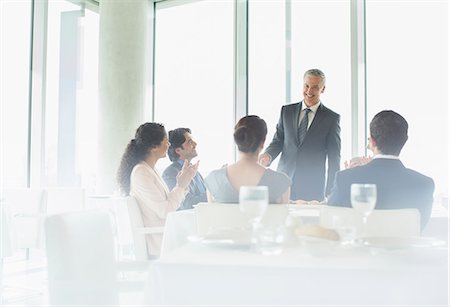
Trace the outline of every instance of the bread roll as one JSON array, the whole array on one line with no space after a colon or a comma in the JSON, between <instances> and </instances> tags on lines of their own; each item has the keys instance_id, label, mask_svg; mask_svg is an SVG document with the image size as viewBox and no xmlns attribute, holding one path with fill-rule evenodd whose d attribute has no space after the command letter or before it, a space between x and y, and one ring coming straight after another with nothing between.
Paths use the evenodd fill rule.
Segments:
<instances>
[{"instance_id":1,"label":"bread roll","mask_svg":"<svg viewBox=\"0 0 450 307\"><path fill-rule=\"evenodd\" d=\"M340 239L339 234L335 231L331 229L325 228L319 225L315 224L307 224L297 228L294 233L298 236L308 236L320 238L337 241Z\"/></svg>"}]
</instances>

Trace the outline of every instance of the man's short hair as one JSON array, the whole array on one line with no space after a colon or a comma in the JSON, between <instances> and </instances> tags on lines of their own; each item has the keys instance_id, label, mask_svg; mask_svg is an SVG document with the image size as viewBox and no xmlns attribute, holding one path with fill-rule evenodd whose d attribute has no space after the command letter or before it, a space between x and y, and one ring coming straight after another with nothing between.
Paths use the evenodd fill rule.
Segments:
<instances>
[{"instance_id":1,"label":"man's short hair","mask_svg":"<svg viewBox=\"0 0 450 307\"><path fill-rule=\"evenodd\" d=\"M391 110L384 110L375 115L370 124L370 135L375 141L377 147L382 154L395 155L399 155L408 138L408 124L404 117L397 113Z\"/></svg>"},{"instance_id":2,"label":"man's short hair","mask_svg":"<svg viewBox=\"0 0 450 307\"><path fill-rule=\"evenodd\" d=\"M325 75L321 70L317 69L310 69L305 72L303 77L310 76L318 77L322 80L321 81L322 86L325 85L326 81Z\"/></svg>"},{"instance_id":3,"label":"man's short hair","mask_svg":"<svg viewBox=\"0 0 450 307\"><path fill-rule=\"evenodd\" d=\"M168 153L169 159L173 162L179 159L179 155L175 152L177 148L181 148L183 143L186 141L185 134L186 133L191 133L191 130L188 128L179 128L169 131L169 141L170 145L168 149Z\"/></svg>"}]
</instances>

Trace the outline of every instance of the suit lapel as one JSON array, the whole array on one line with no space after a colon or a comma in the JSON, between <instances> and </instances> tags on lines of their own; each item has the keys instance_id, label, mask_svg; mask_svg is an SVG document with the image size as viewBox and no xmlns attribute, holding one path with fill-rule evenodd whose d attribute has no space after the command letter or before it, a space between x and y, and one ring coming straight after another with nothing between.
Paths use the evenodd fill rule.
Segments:
<instances>
[{"instance_id":1,"label":"suit lapel","mask_svg":"<svg viewBox=\"0 0 450 307\"><path fill-rule=\"evenodd\" d=\"M325 115L324 112L325 112L324 108L322 104L321 103L317 110L312 122L308 130L305 138L307 137L310 131L312 132L319 128L320 127L320 122L324 119Z\"/></svg>"},{"instance_id":2,"label":"suit lapel","mask_svg":"<svg viewBox=\"0 0 450 307\"><path fill-rule=\"evenodd\" d=\"M304 102L300 101L302 102L297 103L294 108L292 113L289 115L294 116L295 116L295 118L289 121L287 121L293 123L293 127L292 128L294 132L295 130L295 137L298 143L299 136L298 135L298 131L299 121L302 104Z\"/></svg>"}]
</instances>

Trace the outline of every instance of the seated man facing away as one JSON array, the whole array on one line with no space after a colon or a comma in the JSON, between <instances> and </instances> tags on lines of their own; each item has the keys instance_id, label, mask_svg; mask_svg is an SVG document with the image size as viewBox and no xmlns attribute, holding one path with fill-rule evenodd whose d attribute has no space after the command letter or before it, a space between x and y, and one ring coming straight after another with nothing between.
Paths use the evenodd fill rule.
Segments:
<instances>
[{"instance_id":1,"label":"seated man facing away","mask_svg":"<svg viewBox=\"0 0 450 307\"><path fill-rule=\"evenodd\" d=\"M173 130L169 131L169 141L170 145L168 151L168 155L172 163L163 172L162 176L169 189L173 189L177 182L176 178L182 167L185 160L186 160L190 163L193 158L197 156L196 147L197 143L192 138L190 128L178 128ZM206 188L202 177L198 171L188 187L188 191L182 204L178 210L189 209L193 208L194 205L200 202L207 202Z\"/></svg>"},{"instance_id":2,"label":"seated man facing away","mask_svg":"<svg viewBox=\"0 0 450 307\"><path fill-rule=\"evenodd\" d=\"M351 207L350 194L350 188L352 183L364 183L377 184L377 200L375 209L390 209L415 208L420 211L422 229L427 223L430 217L433 200L434 186L434 181L430 178L404 166L398 156L408 138L408 123L401 115L393 111L381 111L372 119L370 126L369 149L375 154L372 159L359 160L361 165L355 166L337 173L333 189L328 199L328 204L331 205Z\"/></svg>"}]
</instances>

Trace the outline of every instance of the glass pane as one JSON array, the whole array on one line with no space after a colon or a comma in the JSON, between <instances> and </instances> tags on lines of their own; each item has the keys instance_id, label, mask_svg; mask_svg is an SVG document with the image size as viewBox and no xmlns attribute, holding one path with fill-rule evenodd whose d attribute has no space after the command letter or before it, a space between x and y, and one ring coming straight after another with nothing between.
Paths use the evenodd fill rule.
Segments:
<instances>
[{"instance_id":1,"label":"glass pane","mask_svg":"<svg viewBox=\"0 0 450 307\"><path fill-rule=\"evenodd\" d=\"M1 176L2 188L11 187L26 187L28 172L27 168L28 138L28 107L30 51L31 8L32 0L23 1L8 1L2 2L0 13L1 31L0 35L1 57L0 61L1 71L0 84L1 116Z\"/></svg>"},{"instance_id":2,"label":"glass pane","mask_svg":"<svg viewBox=\"0 0 450 307\"><path fill-rule=\"evenodd\" d=\"M324 1L292 0L292 74L291 93L293 101L299 101L303 99L303 73L310 68L320 68L325 74L327 80L325 92L321 96L322 103L329 108L341 115L341 162L351 158L351 55L350 16L350 0Z\"/></svg>"},{"instance_id":3,"label":"glass pane","mask_svg":"<svg viewBox=\"0 0 450 307\"><path fill-rule=\"evenodd\" d=\"M448 71L448 1L381 1L367 0L367 71L368 121L382 109L391 109L403 115L409 124L409 138L400 155L405 166L426 174L436 181L436 195L448 195L449 146Z\"/></svg>"},{"instance_id":4,"label":"glass pane","mask_svg":"<svg viewBox=\"0 0 450 307\"><path fill-rule=\"evenodd\" d=\"M276 125L278 121L282 104L286 104L286 74L285 51L285 3L282 1L257 1L253 0L249 2L249 31L248 38L249 42L248 53L249 76L248 83L248 112L259 116L266 121L268 128L266 147L270 142L275 132ZM270 167L276 169L278 159Z\"/></svg>"},{"instance_id":5,"label":"glass pane","mask_svg":"<svg viewBox=\"0 0 450 307\"><path fill-rule=\"evenodd\" d=\"M80 65L79 82L77 89L76 135L76 142L77 146L76 157L76 171L81 177L81 186L88 188L88 191L94 191L96 182L98 135L98 105L99 101L98 94L98 76L99 20L99 14L86 9L84 17L80 19L80 30L82 39L80 42L80 48L82 53Z\"/></svg>"},{"instance_id":6,"label":"glass pane","mask_svg":"<svg viewBox=\"0 0 450 307\"><path fill-rule=\"evenodd\" d=\"M89 11L81 12L80 7L67 1L50 1L48 7L47 67L46 101L45 114L45 160L43 180L42 186L81 186L92 188L95 182L97 131L97 110L98 100L97 96L98 38L98 14Z\"/></svg>"},{"instance_id":7,"label":"glass pane","mask_svg":"<svg viewBox=\"0 0 450 307\"><path fill-rule=\"evenodd\" d=\"M182 5L166 7L156 6L155 63L155 120L164 124L167 130L179 127L188 127L192 129L192 134L198 145L199 158L201 162L201 172L204 176L213 169L221 167L224 163L233 162L233 17L233 0L223 1L211 0L207 1L192 2ZM161 170L170 163L168 159L164 159L164 163L158 163L157 167Z\"/></svg>"}]
</instances>

